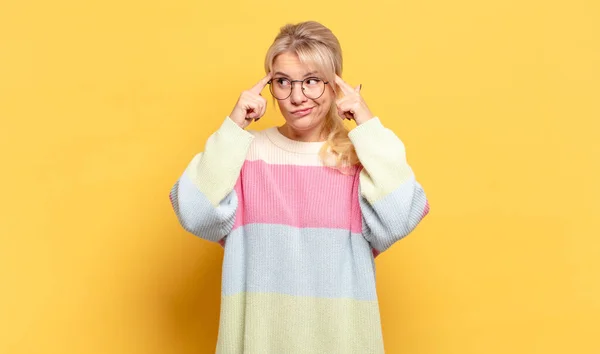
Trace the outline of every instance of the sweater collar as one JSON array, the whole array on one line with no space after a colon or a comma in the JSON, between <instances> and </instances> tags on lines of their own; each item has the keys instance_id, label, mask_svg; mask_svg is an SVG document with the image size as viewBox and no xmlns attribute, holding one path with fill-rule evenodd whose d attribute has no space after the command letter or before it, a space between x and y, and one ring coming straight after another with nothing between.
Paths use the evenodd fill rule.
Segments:
<instances>
[{"instance_id":1,"label":"sweater collar","mask_svg":"<svg viewBox=\"0 0 600 354\"><path fill-rule=\"evenodd\" d=\"M279 132L278 128L276 127L270 127L265 130L267 136L271 142L280 148L287 151L295 153L310 154L317 154L325 143L324 141L318 142L306 142L298 141L290 139Z\"/></svg>"}]
</instances>

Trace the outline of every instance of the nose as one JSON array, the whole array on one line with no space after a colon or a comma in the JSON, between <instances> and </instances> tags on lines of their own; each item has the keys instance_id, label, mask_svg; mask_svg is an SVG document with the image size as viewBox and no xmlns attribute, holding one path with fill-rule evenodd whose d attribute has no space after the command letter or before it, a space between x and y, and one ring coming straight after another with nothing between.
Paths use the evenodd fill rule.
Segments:
<instances>
[{"instance_id":1,"label":"nose","mask_svg":"<svg viewBox=\"0 0 600 354\"><path fill-rule=\"evenodd\" d=\"M298 82L294 82L291 89L292 91L290 98L292 104L297 105L299 105L306 101L307 99L302 90L302 82ZM297 83L297 85L293 85L296 84Z\"/></svg>"}]
</instances>

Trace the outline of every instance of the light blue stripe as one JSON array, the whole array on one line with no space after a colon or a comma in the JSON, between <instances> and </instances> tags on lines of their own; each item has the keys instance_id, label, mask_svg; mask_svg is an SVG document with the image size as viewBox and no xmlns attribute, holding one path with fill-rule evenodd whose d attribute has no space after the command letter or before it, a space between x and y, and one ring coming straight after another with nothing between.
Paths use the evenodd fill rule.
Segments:
<instances>
[{"instance_id":1,"label":"light blue stripe","mask_svg":"<svg viewBox=\"0 0 600 354\"><path fill-rule=\"evenodd\" d=\"M385 251L393 244L413 231L422 219L427 201L426 196L422 187L413 176L398 188L378 201L371 205L364 198L360 198L360 204L363 217L363 233L365 237L372 245L376 249L381 252Z\"/></svg>"},{"instance_id":2,"label":"light blue stripe","mask_svg":"<svg viewBox=\"0 0 600 354\"><path fill-rule=\"evenodd\" d=\"M231 295L241 292L272 292L300 296L328 298L350 298L360 300L376 300L375 267L371 247L361 234L351 234L349 230L317 228L300 228L283 225L265 224L251 224L236 229L227 237L223 262L222 289L223 295Z\"/></svg>"},{"instance_id":3,"label":"light blue stripe","mask_svg":"<svg viewBox=\"0 0 600 354\"><path fill-rule=\"evenodd\" d=\"M216 209L204 194L200 192L196 185L192 182L186 169L184 173L171 189L170 195L173 202L173 208L182 227L189 232L204 239L215 242L218 241L230 232L234 224L238 200L235 191L230 192Z\"/></svg>"}]
</instances>

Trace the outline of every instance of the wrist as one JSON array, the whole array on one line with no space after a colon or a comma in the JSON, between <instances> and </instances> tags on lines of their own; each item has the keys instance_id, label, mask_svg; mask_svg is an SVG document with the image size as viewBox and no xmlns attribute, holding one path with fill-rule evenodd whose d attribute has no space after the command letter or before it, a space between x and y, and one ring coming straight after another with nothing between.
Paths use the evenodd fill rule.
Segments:
<instances>
[{"instance_id":1,"label":"wrist","mask_svg":"<svg viewBox=\"0 0 600 354\"><path fill-rule=\"evenodd\" d=\"M355 117L355 121L357 125L360 125L374 118L375 116L369 112L366 114L358 116Z\"/></svg>"},{"instance_id":2,"label":"wrist","mask_svg":"<svg viewBox=\"0 0 600 354\"><path fill-rule=\"evenodd\" d=\"M243 129L247 126L246 122L245 117L241 117L239 112L237 110L233 110L229 116L230 119Z\"/></svg>"}]
</instances>

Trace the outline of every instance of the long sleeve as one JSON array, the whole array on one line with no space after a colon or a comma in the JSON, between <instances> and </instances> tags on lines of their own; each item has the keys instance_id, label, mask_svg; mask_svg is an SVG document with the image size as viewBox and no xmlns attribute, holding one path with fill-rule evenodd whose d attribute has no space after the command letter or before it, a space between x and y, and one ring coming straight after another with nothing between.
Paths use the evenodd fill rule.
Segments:
<instances>
[{"instance_id":1,"label":"long sleeve","mask_svg":"<svg viewBox=\"0 0 600 354\"><path fill-rule=\"evenodd\" d=\"M234 188L254 136L240 127L227 116L219 129L208 138L204 151L195 155L183 173L170 190L170 201L180 223L184 229L195 235L207 240L217 242L230 233L234 223L238 202Z\"/></svg>"},{"instance_id":2,"label":"long sleeve","mask_svg":"<svg viewBox=\"0 0 600 354\"><path fill-rule=\"evenodd\" d=\"M407 162L404 144L391 130L384 127L377 116L351 130L349 136L356 150L359 159L363 167L359 177L359 195L361 211L363 216L363 234L374 249L376 255L382 252L411 232L429 212L429 204L422 186L416 181L414 173Z\"/></svg>"}]
</instances>

